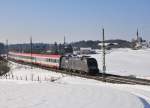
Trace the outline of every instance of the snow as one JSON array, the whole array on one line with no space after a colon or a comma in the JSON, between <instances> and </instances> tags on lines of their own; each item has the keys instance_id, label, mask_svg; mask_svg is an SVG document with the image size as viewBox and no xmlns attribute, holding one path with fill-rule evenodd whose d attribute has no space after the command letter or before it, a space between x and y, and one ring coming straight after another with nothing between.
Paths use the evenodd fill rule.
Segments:
<instances>
[{"instance_id":1,"label":"snow","mask_svg":"<svg viewBox=\"0 0 150 108\"><path fill-rule=\"evenodd\" d=\"M105 83L94 80L67 75L32 67L18 64L11 62L11 70L8 75L14 75L14 78L8 77L7 79L4 77L0 77L0 108L150 108L150 86L136 85L121 84L117 84ZM143 75L149 75L148 72L149 66L148 68L150 49L134 51L127 49L119 49L117 50L112 50L111 52L107 52L107 59L108 72L113 72L111 73L122 74L123 71L125 75L132 75L130 74L145 76ZM95 55L91 55L98 59L99 63L99 68L100 66L101 58L98 58L102 55L99 54ZM57 78L53 81L47 80L52 78ZM108 64L108 60L112 60L113 64L109 63ZM132 60L141 62L130 63ZM36 81L39 76L41 81ZM119 61L121 67L114 67L119 66ZM139 70L143 70L141 74ZM31 76L34 76L32 81ZM27 76L28 80L25 80ZM132 69L132 73L130 73ZM18 77L18 79L15 78ZM19 78L22 77L22 79Z\"/></svg>"},{"instance_id":2,"label":"snow","mask_svg":"<svg viewBox=\"0 0 150 108\"><path fill-rule=\"evenodd\" d=\"M17 81L0 81L1 88L0 89L0 96L1 94L0 101L1 99L0 107L5 108L11 107L12 108L100 108L98 107L107 108L135 108L144 108L144 104L143 103L140 99L135 96L131 94L120 91L116 91L115 89L113 89L100 86L77 85L71 84L50 83L31 83L31 82L27 84L21 83L19 84L15 82Z\"/></svg>"},{"instance_id":3,"label":"snow","mask_svg":"<svg viewBox=\"0 0 150 108\"><path fill-rule=\"evenodd\" d=\"M109 51L105 51L107 52L106 57L107 74L108 73L120 75L124 75L126 76L133 75L139 77L145 77L150 78L150 49L133 50L129 49L125 48L127 49L114 49ZM99 67L99 69L102 69L102 53L97 54L91 55L93 57L97 59Z\"/></svg>"},{"instance_id":4,"label":"snow","mask_svg":"<svg viewBox=\"0 0 150 108\"><path fill-rule=\"evenodd\" d=\"M44 70L44 71L43 73L43 69L31 67L32 66L21 65L16 63L10 62L11 69L10 74L11 75L13 74L14 77L18 77L18 80L21 76L23 78L21 79L26 79L27 76L27 80L32 80L32 76L33 78L33 80L38 80L38 76L40 80L44 80L47 79L47 80L51 78L59 78L65 76L64 74L53 72L48 70Z\"/></svg>"}]
</instances>

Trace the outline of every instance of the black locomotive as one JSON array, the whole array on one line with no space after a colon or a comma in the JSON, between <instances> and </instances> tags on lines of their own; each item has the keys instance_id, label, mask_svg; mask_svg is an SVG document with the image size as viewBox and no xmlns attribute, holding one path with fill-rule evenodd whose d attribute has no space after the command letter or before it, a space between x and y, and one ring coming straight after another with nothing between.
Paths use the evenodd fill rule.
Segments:
<instances>
[{"instance_id":1,"label":"black locomotive","mask_svg":"<svg viewBox=\"0 0 150 108\"><path fill-rule=\"evenodd\" d=\"M73 56L63 56L62 58L61 56L60 65L60 69L63 69L75 72L80 72L90 74L95 74L99 72L98 65L96 59L86 56L81 57Z\"/></svg>"}]
</instances>

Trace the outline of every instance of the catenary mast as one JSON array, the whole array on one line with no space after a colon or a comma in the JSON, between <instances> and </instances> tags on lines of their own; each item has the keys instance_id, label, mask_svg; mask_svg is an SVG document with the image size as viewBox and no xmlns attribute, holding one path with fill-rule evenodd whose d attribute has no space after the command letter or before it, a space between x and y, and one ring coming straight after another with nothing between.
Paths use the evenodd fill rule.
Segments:
<instances>
[{"instance_id":1,"label":"catenary mast","mask_svg":"<svg viewBox=\"0 0 150 108\"><path fill-rule=\"evenodd\" d=\"M106 70L105 57L105 53L106 55L105 50L105 41L104 28L102 30L102 45L103 55L102 53L103 59L103 64L102 62L103 66L103 74L102 72L103 81L105 81L105 76Z\"/></svg>"},{"instance_id":2,"label":"catenary mast","mask_svg":"<svg viewBox=\"0 0 150 108\"><path fill-rule=\"evenodd\" d=\"M31 64L32 62L32 45L33 47L32 40L32 35L30 38L30 50L31 56L30 54L31 58ZM31 70L32 68L32 63L31 65Z\"/></svg>"}]
</instances>

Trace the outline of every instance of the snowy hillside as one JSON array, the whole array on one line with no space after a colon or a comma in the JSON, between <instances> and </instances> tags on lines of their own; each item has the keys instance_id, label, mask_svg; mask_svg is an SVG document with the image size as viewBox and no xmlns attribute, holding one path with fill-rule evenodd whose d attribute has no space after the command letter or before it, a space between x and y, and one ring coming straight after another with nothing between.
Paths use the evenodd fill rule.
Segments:
<instances>
[{"instance_id":1,"label":"snowy hillside","mask_svg":"<svg viewBox=\"0 0 150 108\"><path fill-rule=\"evenodd\" d=\"M106 59L107 73L117 74L122 75L132 75L139 76L150 77L150 49L133 50L129 49L116 49L108 51L107 50ZM102 69L102 53L98 54L92 55L91 56L97 59L98 63L100 69Z\"/></svg>"},{"instance_id":2,"label":"snowy hillside","mask_svg":"<svg viewBox=\"0 0 150 108\"><path fill-rule=\"evenodd\" d=\"M14 63L10 65L12 65L12 69L10 73L14 75L15 76L22 76L23 80L9 79L4 79L4 77L3 76L0 80L0 96L1 94L0 101L1 99L0 106L2 108L150 108L150 87L148 86L132 85L121 85L117 84L103 83L98 81L85 79L85 78L74 77L72 76L59 74L55 72L52 72L36 68L31 69L31 68L27 66L19 65ZM54 77L58 77L57 81L52 82L48 80L46 81L35 81L38 75L39 76L43 78L45 75L49 78ZM24 78L27 76L32 76L30 75L34 74L34 81L30 80L29 78L27 82Z\"/></svg>"}]
</instances>

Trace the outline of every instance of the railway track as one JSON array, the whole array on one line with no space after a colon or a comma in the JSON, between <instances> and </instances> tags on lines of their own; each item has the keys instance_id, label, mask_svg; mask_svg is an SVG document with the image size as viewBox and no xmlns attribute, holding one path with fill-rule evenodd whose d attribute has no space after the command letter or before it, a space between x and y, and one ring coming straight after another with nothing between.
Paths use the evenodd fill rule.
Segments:
<instances>
[{"instance_id":1,"label":"railway track","mask_svg":"<svg viewBox=\"0 0 150 108\"><path fill-rule=\"evenodd\" d=\"M16 62L20 64L34 66L32 67L36 67L48 70L60 73L67 74L74 76L82 77L85 78L92 79L105 82L120 84L129 84L136 85L134 84L146 85L150 85L150 80L145 79L137 78L126 76L115 75L111 74L106 74L108 73L104 74L100 73L96 75L93 76L85 74L86 73L79 73L71 72L64 70L53 69L45 67L44 67L30 63L18 62L14 60L10 59L9 60L9 61Z\"/></svg>"}]
</instances>

